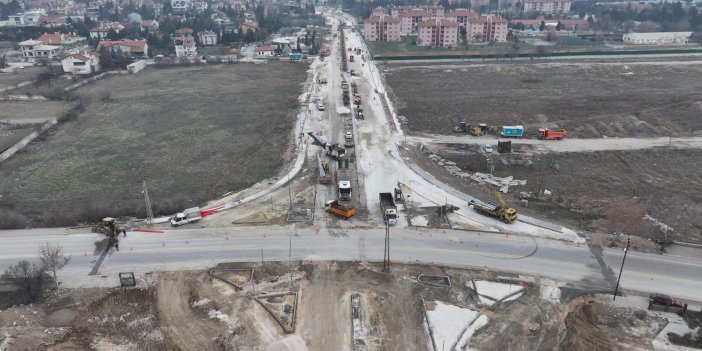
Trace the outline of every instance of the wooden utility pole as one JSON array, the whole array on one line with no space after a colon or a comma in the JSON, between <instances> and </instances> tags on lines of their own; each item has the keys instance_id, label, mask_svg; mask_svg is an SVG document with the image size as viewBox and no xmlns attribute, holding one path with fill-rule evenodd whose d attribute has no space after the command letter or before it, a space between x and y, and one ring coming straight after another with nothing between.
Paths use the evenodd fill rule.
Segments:
<instances>
[{"instance_id":1,"label":"wooden utility pole","mask_svg":"<svg viewBox=\"0 0 702 351\"><path fill-rule=\"evenodd\" d=\"M627 238L627 243L625 249L623 258L619 274L615 288L614 294L613 296L613 300L616 300L616 298L618 291L619 286L621 277L622 274L625 261L628 251L630 244L630 238Z\"/></svg>"}]
</instances>

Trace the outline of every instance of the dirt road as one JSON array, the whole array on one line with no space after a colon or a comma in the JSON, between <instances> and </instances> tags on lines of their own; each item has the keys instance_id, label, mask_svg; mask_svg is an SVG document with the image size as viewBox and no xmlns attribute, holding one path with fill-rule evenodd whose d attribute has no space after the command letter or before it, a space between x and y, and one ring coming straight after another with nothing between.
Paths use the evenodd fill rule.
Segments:
<instances>
[{"instance_id":1,"label":"dirt road","mask_svg":"<svg viewBox=\"0 0 702 351\"><path fill-rule=\"evenodd\" d=\"M510 139L513 145L532 145L533 149L529 151L536 153L569 152L596 151L636 150L660 147L668 147L676 149L697 149L702 148L702 137L685 137L679 138L659 137L657 138L607 138L585 139L566 139L558 141L533 139ZM454 135L456 136L444 135L427 134L419 136L408 136L407 141L412 143L455 144L485 144L496 145L496 139L489 137L477 137L462 135Z\"/></svg>"},{"instance_id":2,"label":"dirt road","mask_svg":"<svg viewBox=\"0 0 702 351\"><path fill-rule=\"evenodd\" d=\"M217 337L223 326L217 326L215 322L202 316L198 316L194 313L189 301L190 295L190 284L185 284L180 280L187 279L182 272L174 272L172 273L160 273L160 279L157 288L157 296L158 308L163 318L162 324L173 342L183 350L196 350L201 349L206 345L212 345L212 341Z\"/></svg>"}]
</instances>

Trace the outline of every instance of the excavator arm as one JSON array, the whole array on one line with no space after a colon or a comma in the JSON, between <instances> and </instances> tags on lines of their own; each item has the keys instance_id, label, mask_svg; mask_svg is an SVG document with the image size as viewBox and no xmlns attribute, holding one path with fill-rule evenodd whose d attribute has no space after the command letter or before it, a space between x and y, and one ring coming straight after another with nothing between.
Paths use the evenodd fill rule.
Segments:
<instances>
[{"instance_id":1,"label":"excavator arm","mask_svg":"<svg viewBox=\"0 0 702 351\"><path fill-rule=\"evenodd\" d=\"M500 192L496 189L492 187L490 187L490 190L493 195L499 202L501 206L501 207L506 208L507 206L507 205Z\"/></svg>"}]
</instances>

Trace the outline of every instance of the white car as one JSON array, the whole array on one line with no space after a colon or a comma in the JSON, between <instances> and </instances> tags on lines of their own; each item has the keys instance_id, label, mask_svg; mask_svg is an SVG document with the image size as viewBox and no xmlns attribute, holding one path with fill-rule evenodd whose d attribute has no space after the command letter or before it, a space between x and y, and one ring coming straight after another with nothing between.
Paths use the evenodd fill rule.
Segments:
<instances>
[{"instance_id":1,"label":"white car","mask_svg":"<svg viewBox=\"0 0 702 351\"><path fill-rule=\"evenodd\" d=\"M352 139L353 137L353 136L352 132L349 131L345 133L345 139Z\"/></svg>"},{"instance_id":2,"label":"white car","mask_svg":"<svg viewBox=\"0 0 702 351\"><path fill-rule=\"evenodd\" d=\"M487 144L485 145L484 146L484 151L487 153L491 153L493 152L493 148L492 145Z\"/></svg>"},{"instance_id":3,"label":"white car","mask_svg":"<svg viewBox=\"0 0 702 351\"><path fill-rule=\"evenodd\" d=\"M317 105L317 109L320 111L324 111L325 109L325 107L323 103L322 102L318 102Z\"/></svg>"}]
</instances>

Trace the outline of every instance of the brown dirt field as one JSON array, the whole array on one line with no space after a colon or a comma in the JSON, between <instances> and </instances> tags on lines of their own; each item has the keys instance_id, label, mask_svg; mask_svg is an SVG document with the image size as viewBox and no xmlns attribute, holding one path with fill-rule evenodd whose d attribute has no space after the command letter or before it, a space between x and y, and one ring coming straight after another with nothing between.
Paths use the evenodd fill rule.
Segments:
<instances>
[{"instance_id":1,"label":"brown dirt field","mask_svg":"<svg viewBox=\"0 0 702 351\"><path fill-rule=\"evenodd\" d=\"M521 199L520 192L528 192L533 195L529 200L529 211L534 211L541 217L574 225L579 229L590 232L601 232L605 230L606 221L605 214L610 205L617 199L630 199L645 204L645 213L672 228L667 234L669 239L690 242L702 243L702 184L702 150L686 149L675 150L659 149L629 151L566 153L528 156L533 164L526 166L504 164L501 160L520 159L525 154L492 154L492 158L496 160L495 175L527 180L526 186L511 187L506 199L514 205ZM467 170L484 172L473 146L454 145L434 150L443 158L456 162L458 167ZM632 234L642 237L661 240L665 238L661 228L656 226L650 220L646 220L646 230ZM476 188L488 189L469 180L460 180L449 175L462 187L474 192ZM551 191L552 196L542 196L543 189ZM484 191L480 198L492 200ZM434 172L448 173L441 169L433 169ZM433 152L425 148L426 153Z\"/></svg>"},{"instance_id":2,"label":"brown dirt field","mask_svg":"<svg viewBox=\"0 0 702 351\"><path fill-rule=\"evenodd\" d=\"M702 80L696 79L702 72L702 65L685 63L653 64L622 62L595 63L591 62L564 62L546 63L507 62L496 64L393 64L380 67L394 96L395 106L408 121L406 127L410 133L433 133L450 134L454 125L461 121L502 125L523 124L528 136L535 136L537 129L542 126L567 129L570 137L580 138L638 136L687 136L702 130L702 100L696 92L702 87Z\"/></svg>"}]
</instances>

